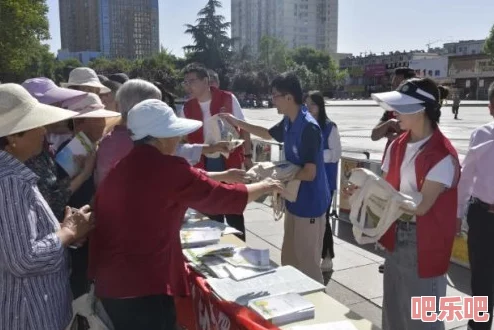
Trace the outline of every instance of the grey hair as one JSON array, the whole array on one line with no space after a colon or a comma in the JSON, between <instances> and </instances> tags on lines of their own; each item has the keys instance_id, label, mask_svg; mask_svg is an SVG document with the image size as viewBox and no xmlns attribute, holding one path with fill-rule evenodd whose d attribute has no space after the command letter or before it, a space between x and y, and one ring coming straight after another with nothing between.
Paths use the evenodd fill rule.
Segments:
<instances>
[{"instance_id":1,"label":"grey hair","mask_svg":"<svg viewBox=\"0 0 494 330\"><path fill-rule=\"evenodd\" d=\"M122 86L118 91L116 95L116 102L118 103L119 109L123 119L126 119L128 112L137 104L145 100L151 99L155 99L162 100L162 93L156 86L149 82L141 79L131 79L122 85Z\"/></svg>"}]
</instances>

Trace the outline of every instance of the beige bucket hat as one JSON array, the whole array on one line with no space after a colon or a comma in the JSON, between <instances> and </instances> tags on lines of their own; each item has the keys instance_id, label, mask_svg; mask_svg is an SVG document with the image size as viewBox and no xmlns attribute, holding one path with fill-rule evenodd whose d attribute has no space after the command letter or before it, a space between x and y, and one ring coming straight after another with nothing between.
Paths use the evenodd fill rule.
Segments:
<instances>
[{"instance_id":1,"label":"beige bucket hat","mask_svg":"<svg viewBox=\"0 0 494 330\"><path fill-rule=\"evenodd\" d=\"M31 96L27 90L18 84L7 83L0 85L0 137L2 137L26 131L69 119L78 114L72 111L66 110L52 106L39 103L35 98Z\"/></svg>"},{"instance_id":2,"label":"beige bucket hat","mask_svg":"<svg viewBox=\"0 0 494 330\"><path fill-rule=\"evenodd\" d=\"M110 93L111 91L110 89L102 84L101 83L96 73L93 69L86 67L74 68L70 73L68 83L62 83L61 86L67 88L77 86L86 86L98 88L100 89L100 93L103 94Z\"/></svg>"},{"instance_id":3,"label":"beige bucket hat","mask_svg":"<svg viewBox=\"0 0 494 330\"><path fill-rule=\"evenodd\" d=\"M88 93L85 97L74 102L64 104L70 110L74 111L78 113L74 118L107 118L116 117L120 116L120 113L114 111L106 110L104 105L101 100L96 94L92 93Z\"/></svg>"}]
</instances>

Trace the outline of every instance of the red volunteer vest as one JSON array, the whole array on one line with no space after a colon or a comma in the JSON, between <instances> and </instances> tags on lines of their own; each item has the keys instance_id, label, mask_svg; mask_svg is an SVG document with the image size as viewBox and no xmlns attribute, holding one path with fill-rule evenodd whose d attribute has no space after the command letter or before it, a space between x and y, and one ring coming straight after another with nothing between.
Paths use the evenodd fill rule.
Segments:
<instances>
[{"instance_id":1,"label":"red volunteer vest","mask_svg":"<svg viewBox=\"0 0 494 330\"><path fill-rule=\"evenodd\" d=\"M456 173L452 187L440 194L432 208L423 216L417 216L417 231L418 276L422 278L436 277L446 273L449 266L453 243L456 233L457 185L460 174L460 167L457 153L449 140L437 128L428 142L423 146L423 150L418 155L415 161L416 176L418 191L422 189L423 184L428 173L436 164L449 155L453 156L456 166ZM400 169L411 133L405 133L396 139L395 143L391 146L389 171L386 179L395 189L400 190ZM394 251L397 226L396 222L385 234L379 242L389 251Z\"/></svg>"},{"instance_id":2,"label":"red volunteer vest","mask_svg":"<svg viewBox=\"0 0 494 330\"><path fill-rule=\"evenodd\" d=\"M210 106L210 110L211 116L224 112L233 114L232 103L232 93L218 89L211 86L211 92L212 98ZM195 98L186 102L183 109L185 117L203 122L203 114L199 102ZM244 155L243 148L239 147L233 151L225 161L226 167L227 169L234 168L241 168L244 161ZM201 128L187 136L188 142L194 144L203 144L204 142L203 128ZM205 169L204 156L201 156L201 161L194 166L195 168Z\"/></svg>"}]
</instances>

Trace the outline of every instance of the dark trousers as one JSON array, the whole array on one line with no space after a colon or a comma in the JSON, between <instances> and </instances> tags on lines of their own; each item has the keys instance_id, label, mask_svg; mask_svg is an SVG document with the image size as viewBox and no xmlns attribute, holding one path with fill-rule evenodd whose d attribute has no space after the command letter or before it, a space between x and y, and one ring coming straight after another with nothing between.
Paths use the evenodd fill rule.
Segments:
<instances>
[{"instance_id":1,"label":"dark trousers","mask_svg":"<svg viewBox=\"0 0 494 330\"><path fill-rule=\"evenodd\" d=\"M335 256L334 251L334 245L333 234L330 221L330 217L332 204L332 199L335 194L335 192L333 192L331 196L331 202L326 212L326 226L323 241L322 259L324 259L329 255L332 260Z\"/></svg>"},{"instance_id":2,"label":"dark trousers","mask_svg":"<svg viewBox=\"0 0 494 330\"><path fill-rule=\"evenodd\" d=\"M69 249L71 266L70 283L72 293L74 300L85 294L89 292L90 286L90 282L87 275L88 267L88 241L84 245L76 249Z\"/></svg>"},{"instance_id":3,"label":"dark trousers","mask_svg":"<svg viewBox=\"0 0 494 330\"><path fill-rule=\"evenodd\" d=\"M328 254L331 259L335 258L334 249L334 245L333 234L330 221L330 206L326 212L326 226L323 241L322 259L325 259Z\"/></svg>"},{"instance_id":4,"label":"dark trousers","mask_svg":"<svg viewBox=\"0 0 494 330\"><path fill-rule=\"evenodd\" d=\"M173 297L165 295L150 296L124 299L101 299L103 305L116 330L135 330L139 329L154 330L175 330L176 320L176 311Z\"/></svg>"},{"instance_id":5,"label":"dark trousers","mask_svg":"<svg viewBox=\"0 0 494 330\"><path fill-rule=\"evenodd\" d=\"M224 223L224 219L226 218L227 224L232 227L242 232L242 234L236 234L236 236L240 239L245 242L246 241L245 230L245 225L244 216L242 215L213 215L215 216L208 215L208 217L212 220L222 223Z\"/></svg>"},{"instance_id":6,"label":"dark trousers","mask_svg":"<svg viewBox=\"0 0 494 330\"><path fill-rule=\"evenodd\" d=\"M488 311L490 314L489 322L485 323L477 323L472 320L468 323L472 330L491 330L494 293L494 259L493 255L494 247L494 214L487 211L486 208L478 203L472 203L469 208L467 218L469 228L468 235L468 249L471 273L471 286L472 296L488 296Z\"/></svg>"}]
</instances>

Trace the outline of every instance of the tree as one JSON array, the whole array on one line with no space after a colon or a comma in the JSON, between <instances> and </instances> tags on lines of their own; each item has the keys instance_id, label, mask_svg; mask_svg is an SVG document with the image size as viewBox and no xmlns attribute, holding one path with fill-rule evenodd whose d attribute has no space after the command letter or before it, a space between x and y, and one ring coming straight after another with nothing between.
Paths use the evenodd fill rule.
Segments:
<instances>
[{"instance_id":1,"label":"tree","mask_svg":"<svg viewBox=\"0 0 494 330\"><path fill-rule=\"evenodd\" d=\"M484 52L489 55L492 59L494 62L494 25L493 25L490 31L489 35L486 40L484 46Z\"/></svg>"},{"instance_id":2,"label":"tree","mask_svg":"<svg viewBox=\"0 0 494 330\"><path fill-rule=\"evenodd\" d=\"M224 79L226 75L228 62L231 56L231 51L232 41L228 34L228 30L230 27L230 22L226 22L225 17L217 13L217 9L222 7L220 0L208 0L206 6L199 11L196 25L187 24L185 33L190 34L195 44L184 47L188 61L201 63L207 67L218 72L222 85L225 85Z\"/></svg>"},{"instance_id":3,"label":"tree","mask_svg":"<svg viewBox=\"0 0 494 330\"><path fill-rule=\"evenodd\" d=\"M317 70L321 67L325 68L329 68L331 59L330 55L328 53L308 47L301 47L292 51L290 54L291 59L296 63L300 65L306 65L309 70L313 72L317 72Z\"/></svg>"},{"instance_id":4,"label":"tree","mask_svg":"<svg viewBox=\"0 0 494 330\"><path fill-rule=\"evenodd\" d=\"M49 33L47 16L48 8L45 0L0 0L0 80L5 81L14 81L23 79L29 66L32 65L33 55L40 51L40 41L49 39Z\"/></svg>"},{"instance_id":5,"label":"tree","mask_svg":"<svg viewBox=\"0 0 494 330\"><path fill-rule=\"evenodd\" d=\"M286 71L289 65L288 54L286 46L283 42L275 38L268 36L263 36L261 39L259 49L259 57L258 59L261 65L263 65L267 68L270 68L278 72Z\"/></svg>"}]
</instances>

